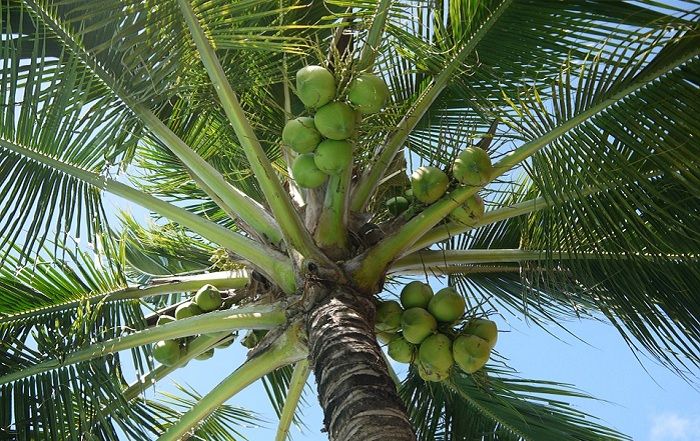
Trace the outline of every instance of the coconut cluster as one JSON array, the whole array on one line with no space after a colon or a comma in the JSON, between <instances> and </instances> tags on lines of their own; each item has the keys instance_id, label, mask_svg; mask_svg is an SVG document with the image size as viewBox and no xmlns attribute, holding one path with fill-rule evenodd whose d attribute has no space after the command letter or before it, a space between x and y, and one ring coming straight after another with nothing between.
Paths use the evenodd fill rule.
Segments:
<instances>
[{"instance_id":1,"label":"coconut cluster","mask_svg":"<svg viewBox=\"0 0 700 441\"><path fill-rule=\"evenodd\" d=\"M179 305L174 312L174 316L164 315L159 316L156 326L209 312L219 309L223 303L220 291L212 285L208 284L200 288L190 300ZM164 365L170 366L176 364L187 352L187 346L192 337L160 341L154 344L152 351L154 359ZM214 347L194 358L198 360L205 360L211 358L214 353ZM232 339L218 345L221 348L229 346L233 341Z\"/></svg>"},{"instance_id":2,"label":"coconut cluster","mask_svg":"<svg viewBox=\"0 0 700 441\"><path fill-rule=\"evenodd\" d=\"M465 323L462 321L466 306L464 298L452 287L443 288L435 294L430 286L419 281L412 281L403 288L400 297L401 302L393 301L382 301L377 305L375 329L380 340L388 344L388 353L391 358L402 363L413 363L424 380L438 382L447 379L454 364L467 373L474 373L485 365L497 340L497 327L493 321L474 317Z\"/></svg>"},{"instance_id":3,"label":"coconut cluster","mask_svg":"<svg viewBox=\"0 0 700 441\"><path fill-rule=\"evenodd\" d=\"M298 154L292 165L292 177L301 188L315 188L324 184L328 176L338 175L352 163L353 145L349 140L355 132L357 123L362 114L376 113L383 107L389 95L388 87L380 77L369 73L364 73L352 80L344 97L338 95L336 79L330 71L321 66L311 65L299 70L296 75L296 94L302 102L311 112L311 116L301 116L287 122L282 132L282 142Z\"/></svg>"},{"instance_id":4,"label":"coconut cluster","mask_svg":"<svg viewBox=\"0 0 700 441\"><path fill-rule=\"evenodd\" d=\"M451 168L452 181L446 172L437 167L429 166L422 166L415 170L411 176L411 188L406 190L403 195L392 197L386 201L386 206L389 212L395 217L402 215L413 206L420 210L422 206L434 203L446 194L451 185L458 186L482 186L488 182L493 170L491 160L486 150L473 146L469 146L458 155ZM484 213L484 200L476 193L465 201L462 206L456 208L449 215L450 220L469 226L475 225Z\"/></svg>"}]
</instances>

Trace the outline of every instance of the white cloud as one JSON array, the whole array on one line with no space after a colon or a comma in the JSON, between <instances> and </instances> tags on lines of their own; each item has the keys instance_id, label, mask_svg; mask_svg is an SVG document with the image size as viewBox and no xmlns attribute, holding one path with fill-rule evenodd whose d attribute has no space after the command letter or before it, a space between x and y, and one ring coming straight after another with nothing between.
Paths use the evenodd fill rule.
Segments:
<instances>
[{"instance_id":1,"label":"white cloud","mask_svg":"<svg viewBox=\"0 0 700 441\"><path fill-rule=\"evenodd\" d=\"M666 412L652 417L652 425L649 439L652 441L700 441L700 415L690 416L686 416L670 412Z\"/></svg>"}]
</instances>

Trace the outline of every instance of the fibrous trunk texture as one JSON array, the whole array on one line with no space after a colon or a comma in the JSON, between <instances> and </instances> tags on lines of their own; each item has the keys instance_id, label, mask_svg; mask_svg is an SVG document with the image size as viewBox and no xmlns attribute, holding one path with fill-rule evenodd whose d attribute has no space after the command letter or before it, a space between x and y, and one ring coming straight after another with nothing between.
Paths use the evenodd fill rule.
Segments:
<instances>
[{"instance_id":1,"label":"fibrous trunk texture","mask_svg":"<svg viewBox=\"0 0 700 441\"><path fill-rule=\"evenodd\" d=\"M353 295L350 290L336 289L315 306L309 316L307 323L311 364L317 381L320 404L324 411L324 423L331 441L415 441L416 437L411 426L404 406L397 394L396 385L388 374L384 359L373 332L374 305L371 299Z\"/></svg>"}]
</instances>

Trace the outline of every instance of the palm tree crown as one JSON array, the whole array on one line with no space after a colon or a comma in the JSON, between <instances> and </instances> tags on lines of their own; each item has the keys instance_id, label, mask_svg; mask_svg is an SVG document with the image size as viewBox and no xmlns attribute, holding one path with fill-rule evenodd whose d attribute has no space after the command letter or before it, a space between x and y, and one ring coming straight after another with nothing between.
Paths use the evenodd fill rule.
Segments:
<instances>
[{"instance_id":1,"label":"palm tree crown","mask_svg":"<svg viewBox=\"0 0 700 441\"><path fill-rule=\"evenodd\" d=\"M324 0L98 0L2 0L0 54L0 439L233 439L254 415L224 403L247 385L262 380L280 420L277 439L285 440L306 381L313 372L329 439L464 440L625 439L561 400L582 394L557 383L518 378L495 341L476 329L501 313L524 317L543 327L565 329L567 318L607 318L634 351L644 351L691 382L700 363L700 152L700 1L514 0ZM144 390L195 358L204 360L236 339L249 349L247 360L204 395L187 388L164 400L143 399ZM389 302L410 280L435 276L454 289L450 308ZM141 206L154 216L146 226L127 213L110 214L102 205L105 192ZM457 357L460 336L488 346L478 364L470 365ZM306 94L303 76L315 68L333 88L327 97ZM450 347L444 371L428 363L425 337ZM414 342L408 328L411 305L436 324ZM406 379L397 378L381 349L389 342L388 355L412 363ZM314 139L312 147L295 145L289 126L304 123Z\"/></svg>"}]
</instances>

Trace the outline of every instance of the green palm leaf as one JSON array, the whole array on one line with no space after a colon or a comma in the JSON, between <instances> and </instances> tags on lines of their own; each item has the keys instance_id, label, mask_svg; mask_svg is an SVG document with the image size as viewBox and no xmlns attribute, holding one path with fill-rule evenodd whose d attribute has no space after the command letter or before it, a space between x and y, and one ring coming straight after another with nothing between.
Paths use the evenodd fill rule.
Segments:
<instances>
[{"instance_id":1,"label":"green palm leaf","mask_svg":"<svg viewBox=\"0 0 700 441\"><path fill-rule=\"evenodd\" d=\"M109 93L76 58L63 52L57 59L49 58L37 32L30 35L1 40L1 47L3 72L0 87L0 102L5 103L0 110L0 144L2 151L0 158L0 175L4 177L2 187L2 204L0 230L2 254L7 254L9 244L20 245L23 254L29 256L38 251L48 238L57 243L69 234L94 242L98 234L106 234L106 221L98 191L59 170L44 167L16 152L13 146L26 148L64 163L103 175L113 172L113 166L133 155L141 125L124 112ZM31 60L27 62L20 57L23 52L31 52ZM13 30L8 27L7 32L26 32L22 29ZM14 13L17 8L9 7L8 14ZM57 70L61 71L60 82L55 75ZM20 18L27 14L20 11Z\"/></svg>"},{"instance_id":2,"label":"green palm leaf","mask_svg":"<svg viewBox=\"0 0 700 441\"><path fill-rule=\"evenodd\" d=\"M595 440L629 439L623 435L596 422L594 418L573 408L566 400L591 399L585 394L577 391L564 384L549 381L527 380L513 377L513 372L489 366L488 370L472 375L467 375L454 369L452 377L444 383L431 383L422 381L413 367L400 389L400 393L414 420L420 422L417 428L419 440L533 440L556 439Z\"/></svg>"}]
</instances>

